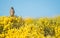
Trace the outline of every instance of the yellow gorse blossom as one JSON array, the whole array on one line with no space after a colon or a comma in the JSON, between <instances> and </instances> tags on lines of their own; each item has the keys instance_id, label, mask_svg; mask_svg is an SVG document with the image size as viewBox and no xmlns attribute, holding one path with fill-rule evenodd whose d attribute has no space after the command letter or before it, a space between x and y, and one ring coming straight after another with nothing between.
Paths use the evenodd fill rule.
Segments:
<instances>
[{"instance_id":1,"label":"yellow gorse blossom","mask_svg":"<svg viewBox=\"0 0 60 38\"><path fill-rule=\"evenodd\" d=\"M44 17L46 18L34 18L36 19L30 18L26 18L22 19L24 18L17 16L19 17L13 16L15 17L7 16L0 16L0 38L60 38L60 16L50 18Z\"/></svg>"}]
</instances>

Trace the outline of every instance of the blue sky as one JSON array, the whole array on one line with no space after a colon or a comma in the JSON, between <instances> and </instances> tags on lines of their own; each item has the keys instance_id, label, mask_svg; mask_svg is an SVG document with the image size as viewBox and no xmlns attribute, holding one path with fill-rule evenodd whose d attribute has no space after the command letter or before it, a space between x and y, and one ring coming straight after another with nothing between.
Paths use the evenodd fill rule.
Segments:
<instances>
[{"instance_id":1,"label":"blue sky","mask_svg":"<svg viewBox=\"0 0 60 38\"><path fill-rule=\"evenodd\" d=\"M25 17L37 17L48 16L46 17L51 16L49 17L53 16L60 15L60 0L0 0L0 16L9 16L9 11L11 6L13 6L15 10L15 15Z\"/></svg>"}]
</instances>

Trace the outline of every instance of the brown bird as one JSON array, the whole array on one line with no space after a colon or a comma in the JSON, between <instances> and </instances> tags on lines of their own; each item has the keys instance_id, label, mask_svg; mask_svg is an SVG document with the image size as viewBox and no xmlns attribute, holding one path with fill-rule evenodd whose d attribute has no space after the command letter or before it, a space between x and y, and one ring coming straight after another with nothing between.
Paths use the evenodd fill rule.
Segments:
<instances>
[{"instance_id":1,"label":"brown bird","mask_svg":"<svg viewBox=\"0 0 60 38\"><path fill-rule=\"evenodd\" d=\"M13 17L15 13L15 11L13 7L11 7L10 12L10 16L12 16Z\"/></svg>"}]
</instances>

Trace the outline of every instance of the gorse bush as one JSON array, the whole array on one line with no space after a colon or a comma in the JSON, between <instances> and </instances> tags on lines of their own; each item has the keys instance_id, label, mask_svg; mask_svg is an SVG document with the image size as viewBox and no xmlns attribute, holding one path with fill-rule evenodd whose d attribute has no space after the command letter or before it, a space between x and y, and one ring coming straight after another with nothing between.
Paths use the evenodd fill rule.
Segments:
<instances>
[{"instance_id":1,"label":"gorse bush","mask_svg":"<svg viewBox=\"0 0 60 38\"><path fill-rule=\"evenodd\" d=\"M5 16L0 16L0 38L60 38L60 16L55 17L51 18L46 18L48 17L42 18L34 18L36 19L32 18L24 18L17 16L19 17L15 17Z\"/></svg>"}]
</instances>

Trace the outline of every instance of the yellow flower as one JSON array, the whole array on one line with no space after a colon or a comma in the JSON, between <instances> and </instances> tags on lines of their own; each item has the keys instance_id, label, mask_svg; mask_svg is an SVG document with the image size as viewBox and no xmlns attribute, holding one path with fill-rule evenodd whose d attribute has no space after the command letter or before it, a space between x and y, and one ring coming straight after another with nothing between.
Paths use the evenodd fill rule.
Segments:
<instances>
[{"instance_id":1,"label":"yellow flower","mask_svg":"<svg viewBox=\"0 0 60 38\"><path fill-rule=\"evenodd\" d=\"M29 23L27 24L32 23L33 23L33 19L31 18L26 18L24 19L25 23Z\"/></svg>"},{"instance_id":2,"label":"yellow flower","mask_svg":"<svg viewBox=\"0 0 60 38\"><path fill-rule=\"evenodd\" d=\"M0 37L2 38L6 37L4 38L60 38L60 17L56 17L48 18L44 17L46 18L41 18L35 19L31 18L27 17L29 18L24 18L24 19L20 17L14 17L16 16L12 17L8 16L9 17L5 16L0 16L0 27L2 26L2 28L0 28L0 33ZM17 28L14 28L15 27ZM46 28L47 28L47 29L46 30Z\"/></svg>"}]
</instances>

